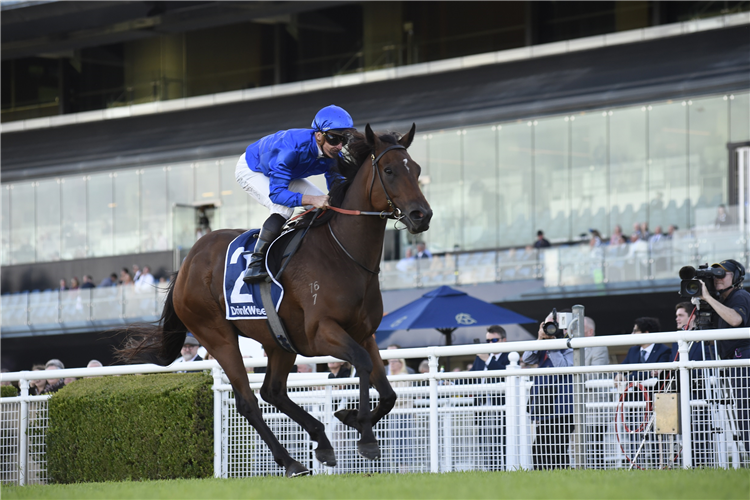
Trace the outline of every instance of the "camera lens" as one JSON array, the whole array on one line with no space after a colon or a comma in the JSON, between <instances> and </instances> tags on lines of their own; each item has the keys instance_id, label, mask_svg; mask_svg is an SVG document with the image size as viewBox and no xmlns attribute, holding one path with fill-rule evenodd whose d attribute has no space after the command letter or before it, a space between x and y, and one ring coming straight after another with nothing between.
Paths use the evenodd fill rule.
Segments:
<instances>
[{"instance_id":1,"label":"camera lens","mask_svg":"<svg viewBox=\"0 0 750 500\"><path fill-rule=\"evenodd\" d=\"M695 281L691 281L685 285L685 291L688 295L693 296L699 296L701 292L700 282L697 280L693 280Z\"/></svg>"},{"instance_id":2,"label":"camera lens","mask_svg":"<svg viewBox=\"0 0 750 500\"><path fill-rule=\"evenodd\" d=\"M548 322L543 326L543 330L546 335L551 336L555 336L557 333L558 329L558 325L554 322Z\"/></svg>"}]
</instances>

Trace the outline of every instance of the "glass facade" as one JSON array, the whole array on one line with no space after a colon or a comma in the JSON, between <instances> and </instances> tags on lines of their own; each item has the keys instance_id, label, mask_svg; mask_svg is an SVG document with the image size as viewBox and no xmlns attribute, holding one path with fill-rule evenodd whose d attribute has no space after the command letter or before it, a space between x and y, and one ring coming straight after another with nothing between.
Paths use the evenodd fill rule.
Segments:
<instances>
[{"instance_id":1,"label":"glass facade","mask_svg":"<svg viewBox=\"0 0 750 500\"><path fill-rule=\"evenodd\" d=\"M534 242L538 228L552 241L577 241L592 228L607 236L618 223L628 235L634 223L647 222L652 229L674 225L682 229L713 223L717 205L731 201L728 144L750 140L750 94L746 92L676 101L670 101L566 115L419 133L409 152L421 166L425 193L434 211L431 229L421 236L433 253L527 246ZM9 265L172 249L184 235L174 235L175 208L214 204L212 229L260 227L268 211L248 198L234 180L235 156L195 162L2 184L2 265Z\"/></svg>"}]
</instances>

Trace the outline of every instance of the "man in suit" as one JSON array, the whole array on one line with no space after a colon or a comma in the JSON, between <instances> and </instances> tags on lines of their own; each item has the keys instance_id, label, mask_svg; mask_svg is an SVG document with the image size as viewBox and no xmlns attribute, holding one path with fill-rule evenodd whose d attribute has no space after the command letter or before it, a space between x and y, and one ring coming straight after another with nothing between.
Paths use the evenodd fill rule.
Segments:
<instances>
[{"instance_id":1,"label":"man in suit","mask_svg":"<svg viewBox=\"0 0 750 500\"><path fill-rule=\"evenodd\" d=\"M497 410L485 410L487 411L478 410L475 419L481 442L480 454L483 458L484 466L487 470L500 470L502 466L502 457L506 455L504 451L505 441L505 424L504 417L500 418ZM504 370L509 363L508 353L477 354L470 370L478 372L492 370ZM496 344L505 343L508 339L505 331L500 325L491 325L485 335L487 343ZM504 404L504 396L496 394L475 398L475 406L492 407ZM492 377L471 380L473 383L496 384L501 382L502 378Z\"/></svg>"},{"instance_id":2,"label":"man in suit","mask_svg":"<svg viewBox=\"0 0 750 500\"><path fill-rule=\"evenodd\" d=\"M623 364L657 363L664 362L669 362L670 349L662 344L649 343L631 347L628 352ZM660 332L660 321L656 318L642 317L635 320L635 324L632 331L633 334ZM647 378L648 372L644 372L640 375L636 372L632 372L630 376L631 380L635 377L640 379Z\"/></svg>"}]
</instances>

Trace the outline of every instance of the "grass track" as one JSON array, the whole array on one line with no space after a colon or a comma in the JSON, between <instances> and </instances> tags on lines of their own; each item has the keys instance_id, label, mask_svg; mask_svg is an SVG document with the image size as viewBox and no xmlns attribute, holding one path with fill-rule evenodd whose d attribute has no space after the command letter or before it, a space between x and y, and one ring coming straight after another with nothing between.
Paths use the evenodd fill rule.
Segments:
<instances>
[{"instance_id":1,"label":"grass track","mask_svg":"<svg viewBox=\"0 0 750 500\"><path fill-rule=\"evenodd\" d=\"M582 470L499 472L475 472L440 474L368 475L322 475L291 479L280 477L265 477L227 480L209 479L106 483L15 487L7 486L1 489L2 499L212 499L368 499L372 498L403 499L514 499L518 498L541 499L672 499L750 499L750 470L734 470L606 471Z\"/></svg>"}]
</instances>

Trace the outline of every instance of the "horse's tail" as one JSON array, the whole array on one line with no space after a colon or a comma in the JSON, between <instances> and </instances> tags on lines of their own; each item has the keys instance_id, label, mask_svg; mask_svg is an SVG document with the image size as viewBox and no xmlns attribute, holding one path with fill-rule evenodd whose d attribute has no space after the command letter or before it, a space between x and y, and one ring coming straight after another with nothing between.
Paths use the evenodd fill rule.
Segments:
<instances>
[{"instance_id":1,"label":"horse's tail","mask_svg":"<svg viewBox=\"0 0 750 500\"><path fill-rule=\"evenodd\" d=\"M163 366L171 364L178 356L186 338L187 329L174 310L173 301L173 295L177 274L175 272L168 287L166 301L160 318L157 325L147 323L129 325L124 331L127 336L123 347L115 350L115 358L119 361L126 363L153 363Z\"/></svg>"}]
</instances>

